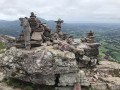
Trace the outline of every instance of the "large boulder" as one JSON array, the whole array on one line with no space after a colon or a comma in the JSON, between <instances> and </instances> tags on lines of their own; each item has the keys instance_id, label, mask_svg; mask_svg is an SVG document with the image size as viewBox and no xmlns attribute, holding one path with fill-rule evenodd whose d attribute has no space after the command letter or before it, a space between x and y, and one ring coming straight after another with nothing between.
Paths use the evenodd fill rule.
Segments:
<instances>
[{"instance_id":1,"label":"large boulder","mask_svg":"<svg viewBox=\"0 0 120 90\"><path fill-rule=\"evenodd\" d=\"M76 82L80 82L80 85L83 86L89 86L90 85L86 78L86 76L84 72L85 71L80 70L79 71L75 73L71 73L65 74L60 75L59 85L62 86L68 86L66 85L73 86Z\"/></svg>"},{"instance_id":2,"label":"large boulder","mask_svg":"<svg viewBox=\"0 0 120 90\"><path fill-rule=\"evenodd\" d=\"M71 76L66 78L76 78L73 76L77 76L78 72L79 74L79 69L77 63L76 58L74 53L67 51L54 50L52 46L43 46L35 48L34 48L31 50L30 51L21 49L17 49L16 47L12 47L8 50L5 53L2 57L0 61L0 66L5 76L6 77L10 77L18 79L25 81L30 82L37 84L51 85L55 85L58 84L63 86L66 85L74 85L72 84L76 82L74 81L70 83L69 83L64 80L67 80L62 78L65 78L61 76ZM64 81L64 85L63 83Z\"/></svg>"},{"instance_id":3,"label":"large boulder","mask_svg":"<svg viewBox=\"0 0 120 90\"><path fill-rule=\"evenodd\" d=\"M99 48L99 43L85 43L88 47L89 48L84 48L85 52L85 55L91 57L97 57L97 56L99 53L98 46Z\"/></svg>"},{"instance_id":4,"label":"large boulder","mask_svg":"<svg viewBox=\"0 0 120 90\"><path fill-rule=\"evenodd\" d=\"M0 34L0 42L3 42L4 44L4 48L8 49L9 48L13 46L14 46L15 41L15 37L10 36L6 35L4 35Z\"/></svg>"}]
</instances>

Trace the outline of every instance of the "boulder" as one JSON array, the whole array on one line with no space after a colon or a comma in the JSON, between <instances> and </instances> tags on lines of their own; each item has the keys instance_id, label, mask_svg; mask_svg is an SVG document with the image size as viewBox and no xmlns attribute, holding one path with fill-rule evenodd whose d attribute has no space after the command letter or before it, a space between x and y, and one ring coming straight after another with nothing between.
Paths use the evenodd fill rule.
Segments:
<instances>
[{"instance_id":1,"label":"boulder","mask_svg":"<svg viewBox=\"0 0 120 90\"><path fill-rule=\"evenodd\" d=\"M4 78L4 76L2 72L0 72L0 82L2 82Z\"/></svg>"},{"instance_id":2,"label":"boulder","mask_svg":"<svg viewBox=\"0 0 120 90\"><path fill-rule=\"evenodd\" d=\"M86 78L86 76L84 72L85 71L80 70L79 71L75 73L71 73L65 74L60 75L59 84L57 85L61 86L65 86L69 85L70 86L74 86L75 83L80 82L80 85L83 86L89 86L90 85Z\"/></svg>"},{"instance_id":3,"label":"boulder","mask_svg":"<svg viewBox=\"0 0 120 90\"><path fill-rule=\"evenodd\" d=\"M0 34L0 42L3 42L4 44L4 48L8 49L13 46L14 46L15 42L15 37L10 36L6 35L4 35Z\"/></svg>"},{"instance_id":4,"label":"boulder","mask_svg":"<svg viewBox=\"0 0 120 90\"><path fill-rule=\"evenodd\" d=\"M106 83L92 83L91 86L92 90L109 90Z\"/></svg>"},{"instance_id":5,"label":"boulder","mask_svg":"<svg viewBox=\"0 0 120 90\"><path fill-rule=\"evenodd\" d=\"M98 66L97 64L97 68L100 69L106 68L107 69L120 69L120 64L116 62L106 61L101 61L100 61Z\"/></svg>"},{"instance_id":6,"label":"boulder","mask_svg":"<svg viewBox=\"0 0 120 90\"><path fill-rule=\"evenodd\" d=\"M5 53L0 61L0 66L3 72L6 77L11 77L19 79L24 81L31 82L37 84L51 85L55 85L56 83L56 75L59 75L57 74L64 76L64 74L66 74L78 72L79 68L78 67L77 62L75 58L75 54L71 52L67 51L62 51L53 49L53 47L49 46L42 46L33 49L29 51L27 50L17 49L16 47L12 47L8 50ZM66 84L67 86L67 82L65 82ZM71 74L70 75L71 77Z\"/></svg>"},{"instance_id":7,"label":"boulder","mask_svg":"<svg viewBox=\"0 0 120 90\"><path fill-rule=\"evenodd\" d=\"M85 55L91 57L97 57L97 56L99 53L98 49L98 45L96 46L95 47L93 43L93 47L91 43L91 45L86 44L90 47L88 48L83 49L85 50Z\"/></svg>"}]
</instances>

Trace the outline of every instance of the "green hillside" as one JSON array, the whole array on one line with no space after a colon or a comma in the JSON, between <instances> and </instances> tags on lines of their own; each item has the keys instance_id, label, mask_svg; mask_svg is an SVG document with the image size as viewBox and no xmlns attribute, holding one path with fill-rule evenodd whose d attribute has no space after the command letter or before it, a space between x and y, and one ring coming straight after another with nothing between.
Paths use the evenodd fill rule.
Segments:
<instances>
[{"instance_id":1,"label":"green hillside","mask_svg":"<svg viewBox=\"0 0 120 90\"><path fill-rule=\"evenodd\" d=\"M100 53L106 53L110 55L117 60L120 60L120 24L118 23L63 23L62 26L62 31L70 34L73 34L75 38L78 38L83 37L87 35L87 32L89 32L89 30L93 30L95 34L95 38L101 45L99 49L100 49ZM0 33L9 35L17 37L20 32L21 32L22 28L20 27L20 23L17 19L17 21L0 21ZM48 21L44 19L40 18L40 20L44 23L46 23L53 31L57 30L55 28L56 23L55 22L51 20L52 21Z\"/></svg>"},{"instance_id":2,"label":"green hillside","mask_svg":"<svg viewBox=\"0 0 120 90\"><path fill-rule=\"evenodd\" d=\"M100 40L101 41L99 41L101 45L99 49L101 51L99 52L106 53L107 53L114 58L118 60L120 60L120 38L119 37L115 38L116 37L112 38L109 36L109 39L107 36L103 38L102 35Z\"/></svg>"},{"instance_id":3,"label":"green hillside","mask_svg":"<svg viewBox=\"0 0 120 90\"><path fill-rule=\"evenodd\" d=\"M87 32L89 32L89 30L93 30L95 34L95 37L96 41L100 43L100 45L99 49L100 53L108 54L114 58L115 59L120 61L120 25L118 24L81 24L77 25L77 24L73 26L72 25L71 23L71 27L73 27L76 29L74 29L69 31L68 33L73 34L75 38L78 38L87 36Z\"/></svg>"}]
</instances>

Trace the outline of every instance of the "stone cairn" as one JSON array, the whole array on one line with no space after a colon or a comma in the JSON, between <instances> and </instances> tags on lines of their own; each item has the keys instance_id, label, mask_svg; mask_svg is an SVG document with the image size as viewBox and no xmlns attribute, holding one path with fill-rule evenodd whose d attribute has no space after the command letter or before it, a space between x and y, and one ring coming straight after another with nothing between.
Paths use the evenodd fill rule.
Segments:
<instances>
[{"instance_id":1,"label":"stone cairn","mask_svg":"<svg viewBox=\"0 0 120 90\"><path fill-rule=\"evenodd\" d=\"M59 38L62 40L66 40L67 43L72 44L74 38L73 35L68 35L67 33L63 33L61 29L61 25L64 21L59 18L57 21L54 22L58 23L56 25L56 33L57 33Z\"/></svg>"},{"instance_id":2,"label":"stone cairn","mask_svg":"<svg viewBox=\"0 0 120 90\"><path fill-rule=\"evenodd\" d=\"M81 38L81 41L84 43L96 43L96 41L94 39L94 32L91 30L90 30L87 37L85 38Z\"/></svg>"},{"instance_id":3,"label":"stone cairn","mask_svg":"<svg viewBox=\"0 0 120 90\"><path fill-rule=\"evenodd\" d=\"M89 48L88 49L84 49L85 51L85 55L89 56L93 56L97 57L97 56L99 53L98 46L99 48L99 43L97 43L94 39L94 32L91 30L90 30L87 36L88 37L82 38L80 39L82 43L86 44ZM92 52L92 53L91 54L91 52Z\"/></svg>"},{"instance_id":4,"label":"stone cairn","mask_svg":"<svg viewBox=\"0 0 120 90\"><path fill-rule=\"evenodd\" d=\"M59 36L60 38L63 34L61 30L61 23L63 23L63 19L62 21L59 17L58 21L54 21L57 23L56 28L57 29L56 32Z\"/></svg>"},{"instance_id":5,"label":"stone cairn","mask_svg":"<svg viewBox=\"0 0 120 90\"><path fill-rule=\"evenodd\" d=\"M57 20L59 21L54 21L57 23L56 28L57 29L56 32L52 32L50 28L45 24L47 23L42 23L36 16L32 11L31 14L29 18L25 17L26 18L20 18L19 20L21 21L21 25L23 28L22 32L20 33L18 38L16 38L16 47L21 48L19 47L24 47L28 50L30 50L32 47L44 45L50 45L54 46L56 45L58 50L58 48L61 49L59 45L61 45L62 42L66 43L62 46L65 47L67 43L67 45L72 44L73 38L73 36L62 32L61 29L61 23L63 23L63 20L59 19Z\"/></svg>"},{"instance_id":6,"label":"stone cairn","mask_svg":"<svg viewBox=\"0 0 120 90\"><path fill-rule=\"evenodd\" d=\"M18 38L16 40L16 46L19 47L20 47L22 44L24 48L24 44L27 42L26 39L27 38L29 37L29 40L28 41L30 45L25 45L26 50L27 49L30 49L32 44L36 44L40 45L44 42L46 37L50 37L50 29L44 24L46 23L41 23L41 21L37 18L33 12L31 12L31 14L30 18L25 17L25 18L20 18L21 24L21 25L23 28L22 32L20 33ZM30 28L32 30L28 32L27 32ZM26 19L26 23L25 24L25 19ZM26 25L27 22L29 24ZM47 32L47 36L46 34ZM25 33L26 32L28 33Z\"/></svg>"}]
</instances>

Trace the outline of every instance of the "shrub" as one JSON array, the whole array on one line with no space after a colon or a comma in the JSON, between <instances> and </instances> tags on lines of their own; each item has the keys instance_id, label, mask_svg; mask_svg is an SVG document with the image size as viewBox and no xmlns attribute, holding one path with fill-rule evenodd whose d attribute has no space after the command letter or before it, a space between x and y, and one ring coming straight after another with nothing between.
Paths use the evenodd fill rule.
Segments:
<instances>
[{"instance_id":1,"label":"shrub","mask_svg":"<svg viewBox=\"0 0 120 90\"><path fill-rule=\"evenodd\" d=\"M34 89L30 86L25 86L23 90L32 90Z\"/></svg>"}]
</instances>

